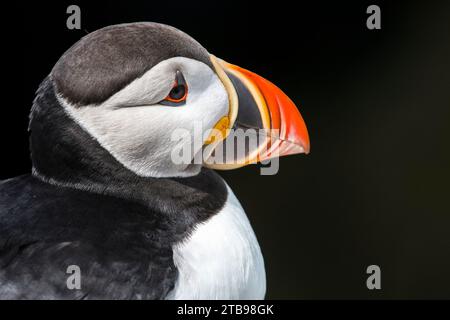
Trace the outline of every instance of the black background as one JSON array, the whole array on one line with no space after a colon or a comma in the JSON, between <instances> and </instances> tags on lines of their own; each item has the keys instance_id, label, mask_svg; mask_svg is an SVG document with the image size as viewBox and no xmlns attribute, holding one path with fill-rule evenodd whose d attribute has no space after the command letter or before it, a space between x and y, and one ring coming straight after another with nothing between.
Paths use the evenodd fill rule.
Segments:
<instances>
[{"instance_id":1,"label":"black background","mask_svg":"<svg viewBox=\"0 0 450 320\"><path fill-rule=\"evenodd\" d=\"M287 157L280 160L280 172L274 176L261 176L257 166L221 173L236 193L251 220L265 257L268 285L267 298L450 298L450 142L450 5L445 1L360 1L356 3L336 1L209 2L148 0L111 2L64 1L2 4L3 80L1 98L1 179L30 172L27 128L28 116L35 90L62 53L86 33L110 24L139 21L154 21L169 24L186 32L196 39L212 54L258 73L281 87L297 104L308 126L311 140L311 154ZM382 272L382 291L369 291L366 287L366 266L378 264ZM366 7L371 4L379 4L382 14L382 30L366 29ZM68 30L66 9L69 4L79 4L82 12L82 30Z\"/></svg>"}]
</instances>

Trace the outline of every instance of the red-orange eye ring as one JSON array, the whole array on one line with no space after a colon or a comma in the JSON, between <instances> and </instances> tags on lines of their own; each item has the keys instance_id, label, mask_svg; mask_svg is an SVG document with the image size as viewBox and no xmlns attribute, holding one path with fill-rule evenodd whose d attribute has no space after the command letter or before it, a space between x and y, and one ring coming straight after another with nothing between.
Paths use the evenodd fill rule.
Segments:
<instances>
[{"instance_id":1,"label":"red-orange eye ring","mask_svg":"<svg viewBox=\"0 0 450 320\"><path fill-rule=\"evenodd\" d=\"M175 80L173 86L167 97L160 103L164 105L177 106L185 104L187 98L188 92L188 87L184 78L180 71L177 71Z\"/></svg>"},{"instance_id":2,"label":"red-orange eye ring","mask_svg":"<svg viewBox=\"0 0 450 320\"><path fill-rule=\"evenodd\" d=\"M178 103L186 100L188 91L186 85L184 84L180 84L176 81L175 83L165 100Z\"/></svg>"}]
</instances>

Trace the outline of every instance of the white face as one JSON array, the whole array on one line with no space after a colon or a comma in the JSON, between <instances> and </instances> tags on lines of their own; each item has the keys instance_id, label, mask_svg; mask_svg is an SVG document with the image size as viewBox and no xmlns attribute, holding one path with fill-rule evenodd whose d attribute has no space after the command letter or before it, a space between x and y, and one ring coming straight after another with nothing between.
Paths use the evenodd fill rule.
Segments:
<instances>
[{"instance_id":1,"label":"white face","mask_svg":"<svg viewBox=\"0 0 450 320\"><path fill-rule=\"evenodd\" d=\"M174 164L171 159L171 152L180 142L172 141L171 136L173 131L177 129L184 129L190 131L192 141L194 141L194 124L200 120L203 130L211 129L224 116L228 115L229 105L227 92L221 81L213 70L205 64L196 60L180 57L176 57L161 62L101 104L97 105L76 107L67 102L63 97L58 96L59 101L71 117L121 163L130 170L141 176L163 177L186 176L197 174L201 170L201 165L187 164ZM181 72L187 84L188 92L186 103L180 106L167 106L159 103L167 97L175 82L177 70ZM201 151L201 146L198 146L194 153Z\"/></svg>"}]
</instances>

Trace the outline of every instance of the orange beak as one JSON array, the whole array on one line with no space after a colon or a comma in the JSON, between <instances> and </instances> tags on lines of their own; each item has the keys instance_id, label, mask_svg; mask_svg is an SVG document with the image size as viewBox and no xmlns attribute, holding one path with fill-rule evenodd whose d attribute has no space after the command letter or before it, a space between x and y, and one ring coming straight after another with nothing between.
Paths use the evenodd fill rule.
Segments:
<instances>
[{"instance_id":1,"label":"orange beak","mask_svg":"<svg viewBox=\"0 0 450 320\"><path fill-rule=\"evenodd\" d=\"M220 124L222 126L221 131L225 133L223 139L215 144L215 150L227 150L226 143L237 140L235 133L241 129L240 133L251 138L250 130L253 135L258 135L257 143L245 146L244 151L240 154L227 155L217 162L218 158L216 154L213 161L206 161L206 166L215 169L234 169L248 164L263 161L275 157L303 153L308 154L310 150L309 136L306 125L299 111L293 102L283 91L266 79L250 71L211 56L213 64L229 95L230 105L228 116L221 119ZM222 131L225 122L228 126L227 131Z\"/></svg>"}]
</instances>

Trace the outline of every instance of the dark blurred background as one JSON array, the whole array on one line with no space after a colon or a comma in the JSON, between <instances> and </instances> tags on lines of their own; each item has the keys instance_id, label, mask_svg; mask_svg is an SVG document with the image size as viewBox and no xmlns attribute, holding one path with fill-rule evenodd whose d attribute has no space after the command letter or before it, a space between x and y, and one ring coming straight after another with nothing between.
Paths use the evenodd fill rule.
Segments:
<instances>
[{"instance_id":1,"label":"dark blurred background","mask_svg":"<svg viewBox=\"0 0 450 320\"><path fill-rule=\"evenodd\" d=\"M138 21L154 21L169 24L186 32L199 41L210 53L260 74L278 85L297 103L309 128L312 149L310 155L290 156L280 160L280 172L274 176L261 176L257 166L221 173L236 193L251 220L264 254L268 279L268 298L282 299L343 298L450 298L450 6L448 1L361 1L357 4L339 1L236 2L224 1L146 1L101 2L69 1L2 4L3 79L1 122L2 137L1 180L30 171L27 129L28 115L36 89L63 52L84 35L106 25ZM369 291L366 287L366 267L372 264L381 266L381 290ZM82 30L68 30L66 9L69 4L79 4L82 14ZM366 29L366 9L372 3L381 7L382 30Z\"/></svg>"}]
</instances>

